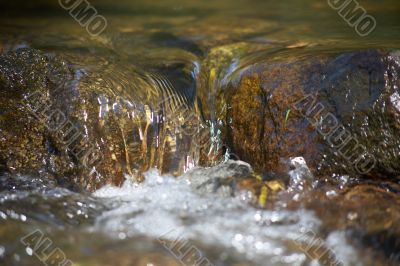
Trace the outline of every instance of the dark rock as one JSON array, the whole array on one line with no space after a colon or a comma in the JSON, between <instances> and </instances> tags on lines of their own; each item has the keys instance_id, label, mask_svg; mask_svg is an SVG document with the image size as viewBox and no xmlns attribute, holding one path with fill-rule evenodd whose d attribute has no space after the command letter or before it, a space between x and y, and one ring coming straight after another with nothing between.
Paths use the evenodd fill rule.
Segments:
<instances>
[{"instance_id":1,"label":"dark rock","mask_svg":"<svg viewBox=\"0 0 400 266\"><path fill-rule=\"evenodd\" d=\"M399 85L400 61L398 53L378 50L368 50L338 54L322 53L318 55L306 55L282 56L278 53L259 63L252 64L235 71L226 86L221 89L219 93L223 93L227 105L225 137L227 145L240 159L250 163L256 171L263 172L274 171L280 173L280 159L300 156L304 157L312 172L320 177L336 173L370 177L383 176L395 178L400 169L399 144ZM340 142L340 132L345 140ZM345 130L340 130L342 124Z\"/></svg>"}]
</instances>

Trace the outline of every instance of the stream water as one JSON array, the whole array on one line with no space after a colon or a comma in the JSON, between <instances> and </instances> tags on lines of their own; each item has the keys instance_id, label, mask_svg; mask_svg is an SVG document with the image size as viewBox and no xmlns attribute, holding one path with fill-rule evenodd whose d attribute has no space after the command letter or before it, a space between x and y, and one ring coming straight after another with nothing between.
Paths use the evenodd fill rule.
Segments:
<instances>
[{"instance_id":1,"label":"stream water","mask_svg":"<svg viewBox=\"0 0 400 266\"><path fill-rule=\"evenodd\" d=\"M400 215L398 194L400 190L396 182L370 182L348 181L346 176L336 176L337 183L322 182L317 184L314 191L285 191L269 206L263 208L254 203L254 195L245 190L232 197L200 193L192 188L186 179L174 177L168 174L160 175L155 168L144 173L145 181L137 184L128 174L120 187L109 184L92 193L74 191L58 186L55 181L20 174L0 176L0 265L195 265L216 265L400 265L398 232ZM79 70L106 73L109 85L125 87L134 82L123 73L132 67L165 75L165 69L158 66L179 66L188 75L179 80L185 87L202 67L203 59L210 53L219 49L233 58L227 66L224 61L210 63L209 67L223 68L229 78L233 80L237 71L274 56L332 53L373 48L400 49L399 0L358 1L377 21L376 29L367 37L360 37L326 1L282 1L252 0L192 1L162 0L158 1L98 0L90 2L107 21L106 30L97 36L92 36L59 5L58 1L1 1L0 34L0 49L3 53L25 47L33 48L65 58ZM28 235L35 244L47 238L52 242L48 249L43 246L36 251L25 243ZM46 257L57 247L65 257L64 264L58 264ZM260 51L244 59L235 55L236 48ZM349 183L356 184L356 194L344 186ZM176 79L181 71L166 74ZM215 84L226 84L228 80L218 80ZM192 97L190 93L185 93L188 100ZM358 203L351 202L357 196Z\"/></svg>"}]
</instances>

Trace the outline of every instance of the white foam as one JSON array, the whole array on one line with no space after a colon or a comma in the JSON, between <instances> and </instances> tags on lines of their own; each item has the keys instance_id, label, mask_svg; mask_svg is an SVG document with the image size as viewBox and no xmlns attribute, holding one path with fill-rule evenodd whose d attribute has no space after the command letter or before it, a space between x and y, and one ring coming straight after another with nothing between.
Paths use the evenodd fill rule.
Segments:
<instances>
[{"instance_id":1,"label":"white foam","mask_svg":"<svg viewBox=\"0 0 400 266\"><path fill-rule=\"evenodd\" d=\"M178 232L181 239L188 239L222 251L229 251L228 256L243 256L254 263L259 264L266 260L270 261L272 265L301 265L308 259L301 251L293 249L293 240L299 237L305 230L312 230L318 232L320 222L312 212L302 209L295 211L281 210L277 211L263 210L257 210L239 198L224 198L213 195L204 197L192 191L190 187L185 181L177 179L171 176L158 176L156 169L147 172L145 182L139 185L130 180L126 181L122 187L107 186L95 192L94 196L113 204L113 208L105 212L97 218L93 229L108 233L116 237L122 233L129 237L145 235L156 239L161 236L168 238L171 231Z\"/></svg>"}]
</instances>

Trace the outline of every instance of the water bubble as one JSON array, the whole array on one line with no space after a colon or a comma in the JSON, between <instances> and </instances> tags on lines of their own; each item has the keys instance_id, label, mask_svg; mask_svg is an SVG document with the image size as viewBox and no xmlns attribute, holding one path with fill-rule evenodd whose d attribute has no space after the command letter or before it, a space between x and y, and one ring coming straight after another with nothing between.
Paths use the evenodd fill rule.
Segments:
<instances>
[{"instance_id":1,"label":"water bubble","mask_svg":"<svg viewBox=\"0 0 400 266\"><path fill-rule=\"evenodd\" d=\"M0 247L0 258L4 257L5 253L5 247L1 246Z\"/></svg>"},{"instance_id":2,"label":"water bubble","mask_svg":"<svg viewBox=\"0 0 400 266\"><path fill-rule=\"evenodd\" d=\"M273 223L277 223L282 221L284 217L282 217L279 213L275 212L274 211L270 219L270 221Z\"/></svg>"},{"instance_id":3,"label":"water bubble","mask_svg":"<svg viewBox=\"0 0 400 266\"><path fill-rule=\"evenodd\" d=\"M254 218L256 222L260 222L262 218L262 217L260 212L257 212L254 216Z\"/></svg>"},{"instance_id":4,"label":"water bubble","mask_svg":"<svg viewBox=\"0 0 400 266\"><path fill-rule=\"evenodd\" d=\"M29 247L28 247L24 250L26 250L26 253L30 256L34 255L33 254L33 250Z\"/></svg>"},{"instance_id":5,"label":"water bubble","mask_svg":"<svg viewBox=\"0 0 400 266\"><path fill-rule=\"evenodd\" d=\"M350 221L355 220L358 216L359 215L355 212L349 212L347 215L347 217Z\"/></svg>"},{"instance_id":6,"label":"water bubble","mask_svg":"<svg viewBox=\"0 0 400 266\"><path fill-rule=\"evenodd\" d=\"M5 220L6 218L7 220L7 216L4 212L0 211L0 217Z\"/></svg>"},{"instance_id":7,"label":"water bubble","mask_svg":"<svg viewBox=\"0 0 400 266\"><path fill-rule=\"evenodd\" d=\"M121 231L118 235L118 238L122 240L126 238L126 234L122 232Z\"/></svg>"},{"instance_id":8,"label":"water bubble","mask_svg":"<svg viewBox=\"0 0 400 266\"><path fill-rule=\"evenodd\" d=\"M255 248L258 250L259 250L263 249L264 246L262 242L261 241L257 241L255 244Z\"/></svg>"},{"instance_id":9,"label":"water bubble","mask_svg":"<svg viewBox=\"0 0 400 266\"><path fill-rule=\"evenodd\" d=\"M335 190L331 190L326 192L326 196L329 198L333 198L337 196L337 192Z\"/></svg>"},{"instance_id":10,"label":"water bubble","mask_svg":"<svg viewBox=\"0 0 400 266\"><path fill-rule=\"evenodd\" d=\"M236 234L234 238L235 241L239 241L243 240L243 235L241 234Z\"/></svg>"}]
</instances>

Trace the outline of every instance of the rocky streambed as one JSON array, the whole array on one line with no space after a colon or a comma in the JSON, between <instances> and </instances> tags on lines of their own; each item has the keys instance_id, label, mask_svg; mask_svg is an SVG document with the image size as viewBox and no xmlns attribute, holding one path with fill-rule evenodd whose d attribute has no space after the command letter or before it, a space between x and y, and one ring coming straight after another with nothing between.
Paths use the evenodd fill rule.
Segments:
<instances>
[{"instance_id":1,"label":"rocky streambed","mask_svg":"<svg viewBox=\"0 0 400 266\"><path fill-rule=\"evenodd\" d=\"M240 265L399 265L399 200L400 52L397 38L379 33L363 42L334 27L330 29L331 39L324 39L323 27L313 24L314 19L322 19L329 9L314 2L311 9L321 12L313 19L307 11L289 19L275 19L284 16L287 5L256 2L254 6L242 8L240 1L210 5L189 2L180 14L180 4L153 3L129 4L123 1L112 8L107 1L99 1L98 7L109 23L106 31L97 36L87 36L73 18L40 18L30 15L36 8L27 5L20 16L11 13L0 21L2 31L0 41L0 264L7 265ZM388 9L367 5L379 16L387 15L385 32L392 33L392 14ZM43 9L59 14L58 6L43 1ZM264 5L276 7L275 11L262 10L259 16L248 16ZM335 26L334 13L325 23ZM12 3L8 3L5 10L16 10ZM221 10L230 14L222 19ZM293 30L293 19L300 22ZM20 18L10 23L12 17Z\"/></svg>"}]
</instances>

